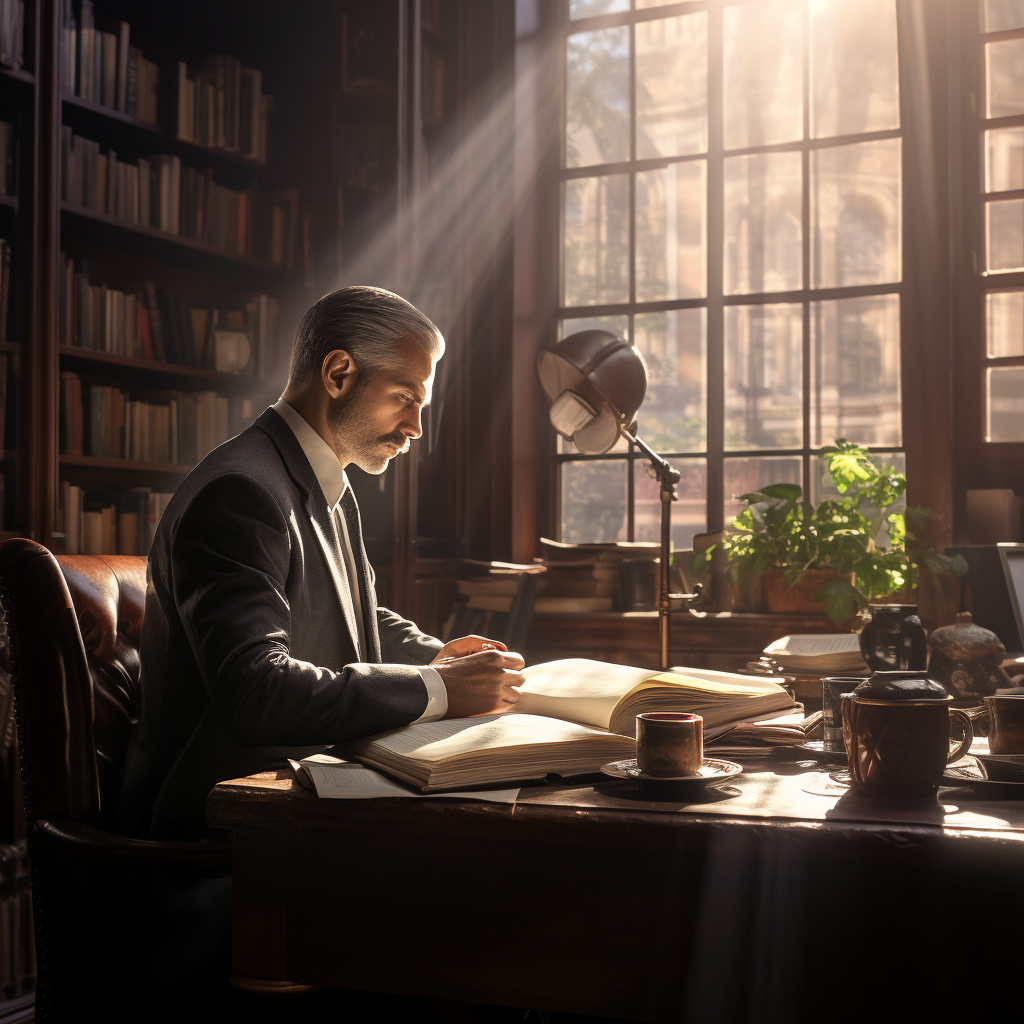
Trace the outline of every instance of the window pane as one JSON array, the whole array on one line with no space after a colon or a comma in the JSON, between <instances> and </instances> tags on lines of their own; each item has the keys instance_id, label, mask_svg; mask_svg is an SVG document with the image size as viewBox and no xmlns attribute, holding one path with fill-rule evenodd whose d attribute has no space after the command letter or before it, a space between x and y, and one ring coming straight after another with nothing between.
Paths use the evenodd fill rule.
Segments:
<instances>
[{"instance_id":1,"label":"window pane","mask_svg":"<svg viewBox=\"0 0 1024 1024\"><path fill-rule=\"evenodd\" d=\"M569 543L605 542L627 539L627 460L564 462L561 467L562 541Z\"/></svg>"},{"instance_id":2,"label":"window pane","mask_svg":"<svg viewBox=\"0 0 1024 1024\"><path fill-rule=\"evenodd\" d=\"M657 170L638 173L636 179L636 300L641 302L685 298L701 298L706 294L705 249L706 230L705 219L705 161L698 160L673 165Z\"/></svg>"},{"instance_id":3,"label":"window pane","mask_svg":"<svg viewBox=\"0 0 1024 1024\"><path fill-rule=\"evenodd\" d=\"M987 440L991 442L1024 442L1024 367L1008 367L988 369L988 421Z\"/></svg>"},{"instance_id":4,"label":"window pane","mask_svg":"<svg viewBox=\"0 0 1024 1024\"><path fill-rule=\"evenodd\" d=\"M986 151L986 191L993 192L1024 189L1024 128L1015 127L986 131L987 142Z\"/></svg>"},{"instance_id":5,"label":"window pane","mask_svg":"<svg viewBox=\"0 0 1024 1024\"><path fill-rule=\"evenodd\" d=\"M566 166L573 167L629 160L629 31L623 26L569 36L567 43L566 126Z\"/></svg>"},{"instance_id":6,"label":"window pane","mask_svg":"<svg viewBox=\"0 0 1024 1024\"><path fill-rule=\"evenodd\" d=\"M636 0L635 7L637 10L644 9L653 8L666 5L666 4L679 2L679 0Z\"/></svg>"},{"instance_id":7,"label":"window pane","mask_svg":"<svg viewBox=\"0 0 1024 1024\"><path fill-rule=\"evenodd\" d=\"M564 186L564 289L563 304L567 306L595 305L629 301L628 180L627 175L611 175L602 177L568 180Z\"/></svg>"},{"instance_id":8,"label":"window pane","mask_svg":"<svg viewBox=\"0 0 1024 1024\"><path fill-rule=\"evenodd\" d=\"M629 10L629 0L570 0L570 19L578 19Z\"/></svg>"},{"instance_id":9,"label":"window pane","mask_svg":"<svg viewBox=\"0 0 1024 1024\"><path fill-rule=\"evenodd\" d=\"M811 50L812 136L817 138L891 129L899 127L899 110L895 0L811 0Z\"/></svg>"},{"instance_id":10,"label":"window pane","mask_svg":"<svg viewBox=\"0 0 1024 1024\"><path fill-rule=\"evenodd\" d=\"M637 157L641 159L706 152L707 145L707 13L702 12L692 15L637 23L635 30L636 54L636 105Z\"/></svg>"},{"instance_id":11,"label":"window pane","mask_svg":"<svg viewBox=\"0 0 1024 1024\"><path fill-rule=\"evenodd\" d=\"M737 500L740 495L747 494L773 484L786 483L801 485L802 466L800 457L776 457L731 458L724 460L725 523L729 523L746 507L743 502Z\"/></svg>"},{"instance_id":12,"label":"window pane","mask_svg":"<svg viewBox=\"0 0 1024 1024\"><path fill-rule=\"evenodd\" d=\"M702 309L637 314L634 320L634 342L645 358L648 372L647 394L638 416L638 431L645 441L659 452L702 452L706 446L706 312Z\"/></svg>"},{"instance_id":13,"label":"window pane","mask_svg":"<svg viewBox=\"0 0 1024 1024\"><path fill-rule=\"evenodd\" d=\"M1000 117L1024 113L1024 39L1012 39L986 44L988 101L988 117Z\"/></svg>"},{"instance_id":14,"label":"window pane","mask_svg":"<svg viewBox=\"0 0 1024 1024\"><path fill-rule=\"evenodd\" d=\"M1024 27L1024 0L986 0L985 7L985 18L986 30L990 32L1009 30Z\"/></svg>"},{"instance_id":15,"label":"window pane","mask_svg":"<svg viewBox=\"0 0 1024 1024\"><path fill-rule=\"evenodd\" d=\"M1005 200L988 203L986 207L988 256L986 265L990 271L1009 270L1016 270L1024 268L1024 200Z\"/></svg>"},{"instance_id":16,"label":"window pane","mask_svg":"<svg viewBox=\"0 0 1024 1024\"><path fill-rule=\"evenodd\" d=\"M624 315L575 318L560 321L558 335L560 340L578 332L588 330L603 330L611 332L624 340L628 338L628 316Z\"/></svg>"},{"instance_id":17,"label":"window pane","mask_svg":"<svg viewBox=\"0 0 1024 1024\"><path fill-rule=\"evenodd\" d=\"M901 165L901 139L892 139L817 150L811 154L812 257L814 287L835 287L900 281L901 211L900 207Z\"/></svg>"},{"instance_id":18,"label":"window pane","mask_svg":"<svg viewBox=\"0 0 1024 1024\"><path fill-rule=\"evenodd\" d=\"M775 153L727 158L724 163L725 221L725 290L727 294L800 289L802 281L801 189L802 185L801 155L797 153Z\"/></svg>"},{"instance_id":19,"label":"window pane","mask_svg":"<svg viewBox=\"0 0 1024 1024\"><path fill-rule=\"evenodd\" d=\"M860 444L897 447L901 444L899 321L899 296L891 295L811 303L812 340L812 390L811 399L812 447L820 447L842 437Z\"/></svg>"},{"instance_id":20,"label":"window pane","mask_svg":"<svg viewBox=\"0 0 1024 1024\"><path fill-rule=\"evenodd\" d=\"M728 7L724 11L724 129L726 149L743 148L797 140L803 137L803 52L805 3L801 0L768 0L760 3Z\"/></svg>"},{"instance_id":21,"label":"window pane","mask_svg":"<svg viewBox=\"0 0 1024 1024\"><path fill-rule=\"evenodd\" d=\"M802 309L797 303L756 306L728 306L725 310L725 448L732 449L781 448L801 447L803 439L802 367Z\"/></svg>"},{"instance_id":22,"label":"window pane","mask_svg":"<svg viewBox=\"0 0 1024 1024\"><path fill-rule=\"evenodd\" d=\"M692 547L693 535L706 532L706 463L704 459L669 459L670 464L681 472L681 478L677 486L678 500L671 505L671 538L674 551ZM661 512L660 487L647 461L639 458L634 464L635 508L635 539L641 542L660 542L660 522Z\"/></svg>"},{"instance_id":23,"label":"window pane","mask_svg":"<svg viewBox=\"0 0 1024 1024\"><path fill-rule=\"evenodd\" d=\"M990 358L1024 356L1024 292L991 292L986 296L987 332L987 353Z\"/></svg>"}]
</instances>

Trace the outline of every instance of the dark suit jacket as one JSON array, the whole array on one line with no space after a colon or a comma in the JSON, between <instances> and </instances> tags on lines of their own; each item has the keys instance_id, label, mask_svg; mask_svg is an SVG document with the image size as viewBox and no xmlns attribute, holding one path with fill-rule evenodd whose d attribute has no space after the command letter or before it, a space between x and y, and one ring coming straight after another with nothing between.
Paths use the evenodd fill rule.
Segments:
<instances>
[{"instance_id":1,"label":"dark suit jacket","mask_svg":"<svg viewBox=\"0 0 1024 1024\"><path fill-rule=\"evenodd\" d=\"M377 607L361 537L353 537L370 652L362 665L338 595L345 572L326 499L293 432L277 413L268 408L251 427L210 454L182 483L161 519L149 560L146 607L141 642L141 710L131 738L120 808L121 824L126 833L161 838L196 838L205 832L205 800L215 783L265 770L285 756L302 757L334 743L409 724L424 712L428 699L420 673L410 666L428 663L442 644L393 612Z\"/></svg>"}]
</instances>

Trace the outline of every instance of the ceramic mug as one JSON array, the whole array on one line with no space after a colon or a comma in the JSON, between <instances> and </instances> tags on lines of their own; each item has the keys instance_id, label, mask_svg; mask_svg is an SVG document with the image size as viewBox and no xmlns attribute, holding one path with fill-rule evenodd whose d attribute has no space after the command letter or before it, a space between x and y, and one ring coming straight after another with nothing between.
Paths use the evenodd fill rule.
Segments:
<instances>
[{"instance_id":1,"label":"ceramic mug","mask_svg":"<svg viewBox=\"0 0 1024 1024\"><path fill-rule=\"evenodd\" d=\"M843 734L853 789L872 796L905 799L934 797L946 766L965 754L974 740L970 716L943 700L899 701L867 700L848 693L842 696ZM950 718L960 720L964 737L958 742L951 741Z\"/></svg>"},{"instance_id":2,"label":"ceramic mug","mask_svg":"<svg viewBox=\"0 0 1024 1024\"><path fill-rule=\"evenodd\" d=\"M698 775L703 759L702 731L704 722L701 716L687 713L663 712L637 714L637 763L641 771L650 776L660 778L676 778Z\"/></svg>"},{"instance_id":3,"label":"ceramic mug","mask_svg":"<svg viewBox=\"0 0 1024 1024\"><path fill-rule=\"evenodd\" d=\"M1024 695L996 695L984 697L985 703L990 713L991 723L989 738L989 747L992 754L1024 754Z\"/></svg>"}]
</instances>

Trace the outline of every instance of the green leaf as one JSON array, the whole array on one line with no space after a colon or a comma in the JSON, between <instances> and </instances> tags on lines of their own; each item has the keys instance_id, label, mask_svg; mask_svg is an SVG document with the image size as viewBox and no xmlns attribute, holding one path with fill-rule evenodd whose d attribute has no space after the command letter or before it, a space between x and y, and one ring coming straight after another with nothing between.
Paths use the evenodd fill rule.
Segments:
<instances>
[{"instance_id":1,"label":"green leaf","mask_svg":"<svg viewBox=\"0 0 1024 1024\"><path fill-rule=\"evenodd\" d=\"M968 571L968 562L962 554L956 554L953 558L951 564L951 568L953 572L959 575L965 575Z\"/></svg>"},{"instance_id":2,"label":"green leaf","mask_svg":"<svg viewBox=\"0 0 1024 1024\"><path fill-rule=\"evenodd\" d=\"M856 588L845 581L837 580L826 584L815 595L816 599L826 605L829 616L836 625L841 626L869 603L867 598Z\"/></svg>"},{"instance_id":3,"label":"green leaf","mask_svg":"<svg viewBox=\"0 0 1024 1024\"><path fill-rule=\"evenodd\" d=\"M761 489L760 493L769 498L792 502L798 501L802 495L802 489L798 485L787 483L780 483L767 486Z\"/></svg>"}]
</instances>

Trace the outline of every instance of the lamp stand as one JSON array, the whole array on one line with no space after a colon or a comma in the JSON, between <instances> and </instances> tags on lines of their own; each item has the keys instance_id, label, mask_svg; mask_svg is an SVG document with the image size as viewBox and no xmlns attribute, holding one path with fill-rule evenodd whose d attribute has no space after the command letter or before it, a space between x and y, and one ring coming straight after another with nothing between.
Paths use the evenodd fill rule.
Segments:
<instances>
[{"instance_id":1,"label":"lamp stand","mask_svg":"<svg viewBox=\"0 0 1024 1024\"><path fill-rule=\"evenodd\" d=\"M680 473L638 437L624 429L622 433L629 441L637 446L650 461L660 486L661 516L659 611L660 664L662 669L668 669L670 658L670 624L673 600L690 605L701 597L702 588L698 583L691 594L671 593L670 586L671 521L671 503L678 500L677 485L680 479Z\"/></svg>"}]
</instances>

